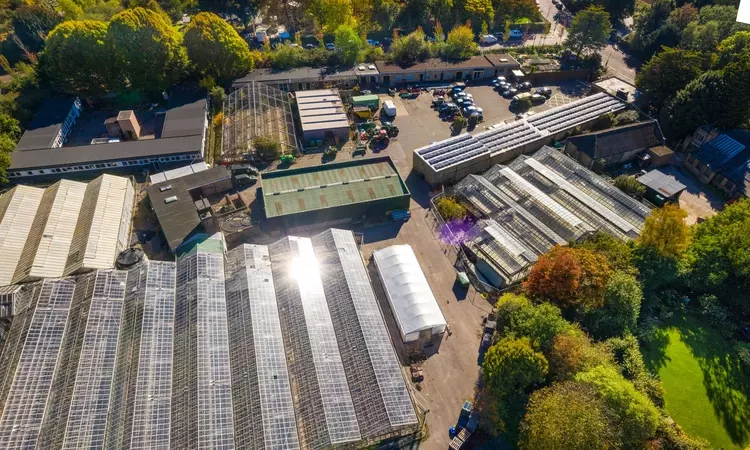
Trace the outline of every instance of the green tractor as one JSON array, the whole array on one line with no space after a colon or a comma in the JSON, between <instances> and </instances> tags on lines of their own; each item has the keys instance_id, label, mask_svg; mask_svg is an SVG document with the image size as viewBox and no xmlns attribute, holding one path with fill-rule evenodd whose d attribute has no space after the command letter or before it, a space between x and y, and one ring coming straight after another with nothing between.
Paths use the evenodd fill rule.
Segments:
<instances>
[{"instance_id":1,"label":"green tractor","mask_svg":"<svg viewBox=\"0 0 750 450\"><path fill-rule=\"evenodd\" d=\"M389 138L397 137L400 131L398 127L390 122L383 122L382 125L382 129L385 130Z\"/></svg>"},{"instance_id":2,"label":"green tractor","mask_svg":"<svg viewBox=\"0 0 750 450\"><path fill-rule=\"evenodd\" d=\"M283 154L285 155L281 155L280 159L282 163L286 163L291 164L295 161L295 157L293 155L289 154Z\"/></svg>"}]
</instances>

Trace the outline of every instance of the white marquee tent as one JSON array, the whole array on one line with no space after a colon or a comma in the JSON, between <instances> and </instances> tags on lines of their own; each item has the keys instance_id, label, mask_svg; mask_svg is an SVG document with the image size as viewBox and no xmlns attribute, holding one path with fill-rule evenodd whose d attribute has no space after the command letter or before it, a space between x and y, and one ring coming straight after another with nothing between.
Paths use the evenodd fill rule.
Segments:
<instances>
[{"instance_id":1,"label":"white marquee tent","mask_svg":"<svg viewBox=\"0 0 750 450\"><path fill-rule=\"evenodd\" d=\"M412 249L409 245L396 245L374 252L373 256L388 299L398 325L403 342L411 342L419 339L421 333L429 331L432 335L441 334L446 330L446 322L440 308Z\"/></svg>"}]
</instances>

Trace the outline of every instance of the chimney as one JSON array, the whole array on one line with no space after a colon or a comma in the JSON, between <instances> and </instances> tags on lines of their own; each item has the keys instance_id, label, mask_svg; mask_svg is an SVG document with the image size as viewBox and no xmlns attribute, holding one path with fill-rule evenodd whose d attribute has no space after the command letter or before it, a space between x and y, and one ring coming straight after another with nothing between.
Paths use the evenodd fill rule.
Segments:
<instances>
[{"instance_id":1,"label":"chimney","mask_svg":"<svg viewBox=\"0 0 750 450\"><path fill-rule=\"evenodd\" d=\"M140 136L140 126L133 110L127 110L123 111L120 111L117 117L117 122L119 125L123 135L125 136L127 140L138 140Z\"/></svg>"}]
</instances>

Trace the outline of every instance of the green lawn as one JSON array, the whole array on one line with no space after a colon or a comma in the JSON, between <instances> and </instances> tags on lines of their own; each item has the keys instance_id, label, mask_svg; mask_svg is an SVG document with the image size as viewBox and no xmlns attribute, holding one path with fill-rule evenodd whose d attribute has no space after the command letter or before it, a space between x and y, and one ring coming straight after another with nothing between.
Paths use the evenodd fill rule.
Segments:
<instances>
[{"instance_id":1,"label":"green lawn","mask_svg":"<svg viewBox=\"0 0 750 450\"><path fill-rule=\"evenodd\" d=\"M742 374L738 364L732 355L727 342L711 328L692 318L683 318L672 322L663 329L664 334L647 348L643 355L651 369L659 374L665 391L666 407L673 419L689 433L705 438L716 448L743 450L750 442L750 379Z\"/></svg>"}]
</instances>

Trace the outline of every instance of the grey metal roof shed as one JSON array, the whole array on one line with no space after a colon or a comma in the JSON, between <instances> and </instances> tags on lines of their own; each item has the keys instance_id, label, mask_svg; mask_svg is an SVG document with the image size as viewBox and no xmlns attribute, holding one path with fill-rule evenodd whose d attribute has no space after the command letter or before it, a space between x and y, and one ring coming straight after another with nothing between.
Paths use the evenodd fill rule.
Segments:
<instances>
[{"instance_id":1,"label":"grey metal roof shed","mask_svg":"<svg viewBox=\"0 0 750 450\"><path fill-rule=\"evenodd\" d=\"M638 178L637 181L644 185L649 189L668 199L676 199L685 188L687 187L672 176L665 173L659 170L653 170Z\"/></svg>"}]
</instances>

